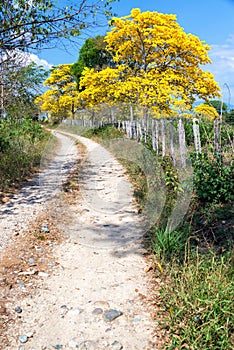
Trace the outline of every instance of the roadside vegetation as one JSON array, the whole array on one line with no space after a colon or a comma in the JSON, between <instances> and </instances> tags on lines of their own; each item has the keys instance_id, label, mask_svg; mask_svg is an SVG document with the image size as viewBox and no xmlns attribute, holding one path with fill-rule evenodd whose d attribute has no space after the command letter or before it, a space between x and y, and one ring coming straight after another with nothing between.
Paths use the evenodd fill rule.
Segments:
<instances>
[{"instance_id":1,"label":"roadside vegetation","mask_svg":"<svg viewBox=\"0 0 234 350\"><path fill-rule=\"evenodd\" d=\"M0 121L0 199L4 198L6 194L17 188L32 175L34 175L40 164L41 158L45 148L46 143L50 137L50 133L43 128L41 124L29 118L26 118L21 120L16 120L12 119Z\"/></svg>"},{"instance_id":2,"label":"roadside vegetation","mask_svg":"<svg viewBox=\"0 0 234 350\"><path fill-rule=\"evenodd\" d=\"M234 271L233 248L233 229L234 225L233 210L234 189L232 176L234 168L231 161L226 165L207 156L197 160L191 153L194 169L194 191L188 212L182 223L173 232L168 232L165 228L177 187L176 182L175 171L167 158L161 160L164 170L165 180L169 176L171 181L167 182L167 196L165 206L160 219L150 230L145 237L145 242L152 257L152 264L157 282L155 288L159 289L160 297L155 300L155 307L158 313L159 326L170 333L169 339L164 349L225 350L233 349L234 343L233 333L234 329L234 311L233 298L234 288L233 275ZM133 185L135 194L139 209L143 209L145 197L147 196L147 186L146 179L142 170L132 163L124 160L123 164L126 168ZM111 125L100 128L89 129L83 136L90 137L101 143L111 139L122 138L124 134ZM144 146L151 147L149 143Z\"/></svg>"}]
</instances>

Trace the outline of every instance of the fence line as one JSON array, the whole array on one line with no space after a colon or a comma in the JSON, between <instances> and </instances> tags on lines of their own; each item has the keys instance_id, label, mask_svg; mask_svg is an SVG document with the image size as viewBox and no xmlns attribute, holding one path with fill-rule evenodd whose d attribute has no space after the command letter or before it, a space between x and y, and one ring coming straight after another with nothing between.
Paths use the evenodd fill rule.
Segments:
<instances>
[{"instance_id":1,"label":"fence line","mask_svg":"<svg viewBox=\"0 0 234 350\"><path fill-rule=\"evenodd\" d=\"M180 167L185 168L188 156L185 133L184 122L181 118L177 119L177 129L173 124L175 120L163 118L159 119L137 120L127 120L119 121L116 123L112 122L119 130L123 130L130 139L147 142L151 139L153 150L159 155L163 156L170 155L174 164L180 164ZM199 155L202 151L201 142L200 123L199 119L193 117L192 124L194 151ZM65 120L63 123L85 127L102 127L105 125L111 123L106 123L101 120L89 120L84 119L80 120ZM216 120L214 122L214 152L218 157L221 153L220 130L220 122ZM229 137L231 144L233 150L233 143Z\"/></svg>"}]
</instances>

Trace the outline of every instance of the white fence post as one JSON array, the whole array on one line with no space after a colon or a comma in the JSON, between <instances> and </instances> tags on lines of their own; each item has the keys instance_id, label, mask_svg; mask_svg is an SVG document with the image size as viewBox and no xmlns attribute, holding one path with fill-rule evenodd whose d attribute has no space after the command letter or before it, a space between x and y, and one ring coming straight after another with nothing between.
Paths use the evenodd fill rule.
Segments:
<instances>
[{"instance_id":1,"label":"white fence post","mask_svg":"<svg viewBox=\"0 0 234 350\"><path fill-rule=\"evenodd\" d=\"M186 147L185 132L183 124L181 119L179 119L178 126L179 138L180 154L181 162L181 166L183 169L186 165Z\"/></svg>"},{"instance_id":2,"label":"white fence post","mask_svg":"<svg viewBox=\"0 0 234 350\"><path fill-rule=\"evenodd\" d=\"M174 146L174 131L173 120L170 120L170 151L172 158L174 167L176 164L176 160Z\"/></svg>"},{"instance_id":3,"label":"white fence post","mask_svg":"<svg viewBox=\"0 0 234 350\"><path fill-rule=\"evenodd\" d=\"M160 120L161 124L161 132L162 148L162 155L164 158L165 154L166 148L165 131L165 122L163 118Z\"/></svg>"},{"instance_id":4,"label":"white fence post","mask_svg":"<svg viewBox=\"0 0 234 350\"><path fill-rule=\"evenodd\" d=\"M200 137L199 120L197 118L193 118L193 128L194 140L195 150L197 154L200 154L201 152L201 144Z\"/></svg>"}]
</instances>

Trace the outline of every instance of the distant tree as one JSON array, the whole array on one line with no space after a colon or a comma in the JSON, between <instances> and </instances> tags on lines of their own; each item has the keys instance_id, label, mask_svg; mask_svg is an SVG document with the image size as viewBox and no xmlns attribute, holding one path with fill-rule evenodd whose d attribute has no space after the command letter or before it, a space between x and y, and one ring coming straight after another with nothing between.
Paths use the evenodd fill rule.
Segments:
<instances>
[{"instance_id":1,"label":"distant tree","mask_svg":"<svg viewBox=\"0 0 234 350\"><path fill-rule=\"evenodd\" d=\"M221 107L222 107L222 111L224 114L228 111L228 107L226 103L225 103L220 100L211 100L205 103L215 108L219 115L220 115L221 111Z\"/></svg>"},{"instance_id":2,"label":"distant tree","mask_svg":"<svg viewBox=\"0 0 234 350\"><path fill-rule=\"evenodd\" d=\"M216 109L212 106L204 103L199 105L194 108L194 112L199 116L202 116L209 120L213 120L218 118L219 116L219 115Z\"/></svg>"},{"instance_id":3,"label":"distant tree","mask_svg":"<svg viewBox=\"0 0 234 350\"><path fill-rule=\"evenodd\" d=\"M225 122L226 122L231 125L234 125L234 109L231 109L230 112L228 112L225 118Z\"/></svg>"},{"instance_id":4,"label":"distant tree","mask_svg":"<svg viewBox=\"0 0 234 350\"><path fill-rule=\"evenodd\" d=\"M35 98L38 94L42 92L42 83L45 79L47 77L47 73L42 66L38 66L34 63L29 64L24 66L19 65L14 67L11 65L9 69L6 65L6 69L2 71L2 77L1 81L2 85L1 98L1 115L6 112L6 115L16 119L28 116L35 118L38 113L38 109L34 102Z\"/></svg>"},{"instance_id":5,"label":"distant tree","mask_svg":"<svg viewBox=\"0 0 234 350\"><path fill-rule=\"evenodd\" d=\"M79 84L82 73L85 67L90 68L94 68L95 71L99 71L109 66L113 66L113 62L112 57L106 49L106 44L104 40L104 36L97 36L94 38L88 38L84 43L79 52L78 61L71 66L71 72L76 76L77 85L79 90Z\"/></svg>"}]
</instances>

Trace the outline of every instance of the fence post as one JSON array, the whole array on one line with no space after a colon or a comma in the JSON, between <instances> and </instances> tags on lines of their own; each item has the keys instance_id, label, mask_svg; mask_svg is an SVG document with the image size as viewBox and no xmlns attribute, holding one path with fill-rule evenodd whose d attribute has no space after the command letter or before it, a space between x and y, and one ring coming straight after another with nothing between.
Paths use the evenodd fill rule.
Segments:
<instances>
[{"instance_id":1,"label":"fence post","mask_svg":"<svg viewBox=\"0 0 234 350\"><path fill-rule=\"evenodd\" d=\"M162 119L160 120L161 124L161 131L162 147L162 155L164 158L165 154L166 145L165 143L166 139L165 141L165 123L164 119Z\"/></svg>"},{"instance_id":2,"label":"fence post","mask_svg":"<svg viewBox=\"0 0 234 350\"><path fill-rule=\"evenodd\" d=\"M170 120L170 151L172 158L174 167L176 164L176 160L174 146L174 131L173 120Z\"/></svg>"},{"instance_id":3,"label":"fence post","mask_svg":"<svg viewBox=\"0 0 234 350\"><path fill-rule=\"evenodd\" d=\"M148 133L147 128L147 124L145 125L144 123L144 142L147 143L147 139Z\"/></svg>"},{"instance_id":4,"label":"fence post","mask_svg":"<svg viewBox=\"0 0 234 350\"><path fill-rule=\"evenodd\" d=\"M201 149L200 132L199 123L199 119L195 118L193 118L193 128L194 140L195 150L197 154L197 155L201 153Z\"/></svg>"},{"instance_id":5,"label":"fence post","mask_svg":"<svg viewBox=\"0 0 234 350\"><path fill-rule=\"evenodd\" d=\"M152 119L152 145L154 152L155 150L158 155L159 149L159 137L158 124L158 120Z\"/></svg>"},{"instance_id":6,"label":"fence post","mask_svg":"<svg viewBox=\"0 0 234 350\"><path fill-rule=\"evenodd\" d=\"M138 141L141 141L142 139L142 132L141 125L138 121L137 123L137 135Z\"/></svg>"},{"instance_id":7,"label":"fence post","mask_svg":"<svg viewBox=\"0 0 234 350\"><path fill-rule=\"evenodd\" d=\"M131 122L130 121L126 121L126 131L129 138L132 138L132 133Z\"/></svg>"},{"instance_id":8,"label":"fence post","mask_svg":"<svg viewBox=\"0 0 234 350\"><path fill-rule=\"evenodd\" d=\"M136 123L133 119L130 123L131 125L131 137L132 139L136 139L137 138Z\"/></svg>"},{"instance_id":9,"label":"fence post","mask_svg":"<svg viewBox=\"0 0 234 350\"><path fill-rule=\"evenodd\" d=\"M114 125L115 121L115 115L113 107L111 107L111 124Z\"/></svg>"},{"instance_id":10,"label":"fence post","mask_svg":"<svg viewBox=\"0 0 234 350\"><path fill-rule=\"evenodd\" d=\"M215 119L214 122L214 150L217 160L220 160L221 156L221 146L219 141L220 135L220 124L221 124L219 119Z\"/></svg>"},{"instance_id":11,"label":"fence post","mask_svg":"<svg viewBox=\"0 0 234 350\"><path fill-rule=\"evenodd\" d=\"M154 151L156 150L155 141L155 121L153 118L151 122L152 128L152 147Z\"/></svg>"},{"instance_id":12,"label":"fence post","mask_svg":"<svg viewBox=\"0 0 234 350\"><path fill-rule=\"evenodd\" d=\"M133 121L134 119L134 113L132 104L130 104L130 120Z\"/></svg>"},{"instance_id":13,"label":"fence post","mask_svg":"<svg viewBox=\"0 0 234 350\"><path fill-rule=\"evenodd\" d=\"M186 165L186 149L185 132L184 127L181 119L179 119L178 127L179 137L180 154L181 162L181 166L183 169Z\"/></svg>"}]
</instances>

